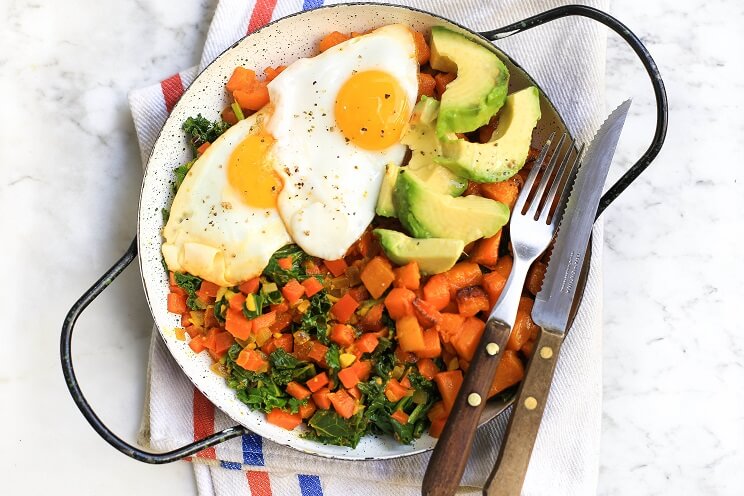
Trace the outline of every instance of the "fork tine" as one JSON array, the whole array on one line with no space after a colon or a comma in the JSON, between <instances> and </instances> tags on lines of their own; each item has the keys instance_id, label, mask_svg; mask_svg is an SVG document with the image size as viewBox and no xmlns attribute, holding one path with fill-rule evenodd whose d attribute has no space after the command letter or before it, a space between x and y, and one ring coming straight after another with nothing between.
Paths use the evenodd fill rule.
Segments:
<instances>
[{"instance_id":1,"label":"fork tine","mask_svg":"<svg viewBox=\"0 0 744 496\"><path fill-rule=\"evenodd\" d=\"M560 218L570 195L576 174L580 165L581 158L585 148L585 144L582 144L577 153L572 163L567 172L567 180L563 189L561 196L550 225L554 228Z\"/></svg>"},{"instance_id":2,"label":"fork tine","mask_svg":"<svg viewBox=\"0 0 744 496\"><path fill-rule=\"evenodd\" d=\"M527 197L528 197L538 173L541 168L547 154L549 150L556 133L554 131L547 139L534 163L520 194L519 195L514 207L512 211L520 213L524 207Z\"/></svg>"},{"instance_id":3,"label":"fork tine","mask_svg":"<svg viewBox=\"0 0 744 496\"><path fill-rule=\"evenodd\" d=\"M547 168L544 172L540 182L534 195L531 203L525 215L527 215L532 218L537 218L537 210L541 203L541 200L546 187L551 178L554 169L561 151L563 143L566 137L566 133L563 133L558 143L554 149L551 159Z\"/></svg>"},{"instance_id":4,"label":"fork tine","mask_svg":"<svg viewBox=\"0 0 744 496\"><path fill-rule=\"evenodd\" d=\"M568 149L563 158L549 190L544 200L542 210L540 211L538 220L546 223L554 202L558 187L564 184L564 189L570 185L567 182L563 181L567 165L574 149L575 141L570 139L568 146Z\"/></svg>"}]
</instances>

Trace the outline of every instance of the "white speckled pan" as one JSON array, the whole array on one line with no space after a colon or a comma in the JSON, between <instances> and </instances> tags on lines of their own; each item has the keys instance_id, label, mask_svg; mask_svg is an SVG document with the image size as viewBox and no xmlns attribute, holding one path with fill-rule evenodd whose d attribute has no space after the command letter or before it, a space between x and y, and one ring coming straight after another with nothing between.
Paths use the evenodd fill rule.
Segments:
<instances>
[{"instance_id":1,"label":"white speckled pan","mask_svg":"<svg viewBox=\"0 0 744 496\"><path fill-rule=\"evenodd\" d=\"M210 360L206 354L196 356L185 342L176 339L172 329L180 325L180 318L166 310L166 300L169 289L160 251L163 222L161 210L169 207L172 200L171 187L174 168L192 158L181 125L186 118L198 113L215 120L228 102L224 86L235 67L239 65L255 68L288 64L300 58L315 55L319 38L331 31L363 31L393 23L403 23L426 33L433 25L441 25L464 33L497 53L511 71L510 92L535 83L514 61L474 33L439 16L405 7L374 4L352 4L331 6L297 14L277 21L246 37L222 54L198 76L179 101L165 124L150 156L143 181L138 220L138 237L141 273L148 301L156 324L170 351L184 372L202 393L234 420L266 438L301 451L332 458L353 459L383 459L409 455L432 449L436 440L426 435L411 445L402 445L387 437L367 437L354 449L324 445L303 439L299 428L291 432L267 423L263 413L252 411L237 399L234 391L228 388L224 379L209 370ZM551 131L563 132L565 127L551 103L542 95L542 118L534 135L536 143L543 143ZM503 411L510 402L492 401L484 411L483 422L490 420Z\"/></svg>"}]
</instances>

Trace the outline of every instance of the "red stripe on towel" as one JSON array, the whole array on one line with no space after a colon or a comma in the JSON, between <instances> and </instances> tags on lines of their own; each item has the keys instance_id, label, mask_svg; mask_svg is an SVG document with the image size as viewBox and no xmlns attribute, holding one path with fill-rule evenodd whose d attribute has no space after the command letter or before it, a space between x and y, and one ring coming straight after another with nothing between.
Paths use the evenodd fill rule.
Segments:
<instances>
[{"instance_id":1,"label":"red stripe on towel","mask_svg":"<svg viewBox=\"0 0 744 496\"><path fill-rule=\"evenodd\" d=\"M277 2L277 0L257 0L251 16L247 30L247 34L249 34L265 25L270 21Z\"/></svg>"},{"instance_id":2,"label":"red stripe on towel","mask_svg":"<svg viewBox=\"0 0 744 496\"><path fill-rule=\"evenodd\" d=\"M267 472L255 471L247 471L246 474L251 495L252 496L272 496L271 483Z\"/></svg>"},{"instance_id":3,"label":"red stripe on towel","mask_svg":"<svg viewBox=\"0 0 744 496\"><path fill-rule=\"evenodd\" d=\"M164 98L167 111L169 114L175 105L183 94L184 90L181 78L179 74L176 74L161 82L161 88Z\"/></svg>"},{"instance_id":4,"label":"red stripe on towel","mask_svg":"<svg viewBox=\"0 0 744 496\"><path fill-rule=\"evenodd\" d=\"M195 441L201 439L214 433L215 410L214 405L194 387L193 400L193 429ZM216 459L216 454L215 447L209 447L197 453L197 457L212 459Z\"/></svg>"}]
</instances>

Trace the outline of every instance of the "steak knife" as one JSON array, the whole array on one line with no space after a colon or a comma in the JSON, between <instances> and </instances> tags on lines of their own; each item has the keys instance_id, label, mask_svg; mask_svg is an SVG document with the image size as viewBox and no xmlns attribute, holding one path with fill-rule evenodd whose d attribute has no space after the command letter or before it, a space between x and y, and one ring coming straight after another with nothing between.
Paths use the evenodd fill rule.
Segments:
<instances>
[{"instance_id":1,"label":"steak knife","mask_svg":"<svg viewBox=\"0 0 744 496\"><path fill-rule=\"evenodd\" d=\"M548 396L560 349L569 325L580 273L582 269L602 191L631 102L627 100L611 113L597 132L586 152L577 173L558 231L541 289L536 297L531 317L541 329L523 380L518 391L514 407L495 466L486 483L482 494L489 496L516 496L520 494Z\"/></svg>"}]
</instances>

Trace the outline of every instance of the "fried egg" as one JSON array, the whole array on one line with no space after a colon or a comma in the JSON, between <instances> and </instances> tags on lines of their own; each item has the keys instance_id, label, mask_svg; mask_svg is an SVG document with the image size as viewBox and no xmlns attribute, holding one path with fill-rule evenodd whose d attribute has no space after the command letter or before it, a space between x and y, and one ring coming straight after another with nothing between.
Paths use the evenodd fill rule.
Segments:
<instances>
[{"instance_id":1,"label":"fried egg","mask_svg":"<svg viewBox=\"0 0 744 496\"><path fill-rule=\"evenodd\" d=\"M193 165L175 196L163 234L165 241L161 250L168 268L173 271L185 271L221 286L232 286L261 274L274 252L292 241L276 208L278 194L282 186L282 180L272 166L272 149L276 143L265 127L268 113L261 111L235 124L209 146Z\"/></svg>"},{"instance_id":2,"label":"fried egg","mask_svg":"<svg viewBox=\"0 0 744 496\"><path fill-rule=\"evenodd\" d=\"M402 163L407 149L399 141L404 125L408 122L418 91L418 67L413 36L404 25L389 25L335 46L317 56L294 62L268 85L272 110L267 129L274 139L273 153L275 170L282 180L284 186L278 196L278 210L291 237L308 254L329 260L339 259L362 234L374 217L374 210L386 163Z\"/></svg>"}]
</instances>

